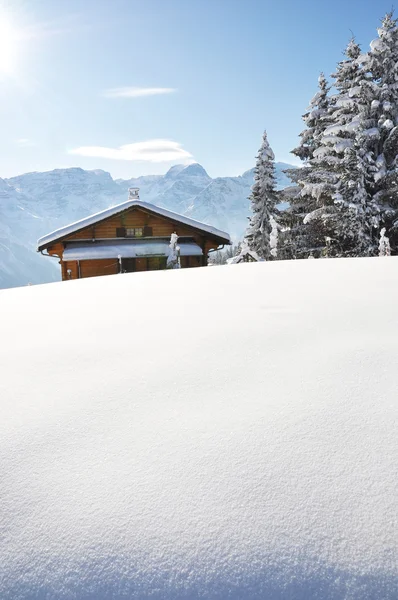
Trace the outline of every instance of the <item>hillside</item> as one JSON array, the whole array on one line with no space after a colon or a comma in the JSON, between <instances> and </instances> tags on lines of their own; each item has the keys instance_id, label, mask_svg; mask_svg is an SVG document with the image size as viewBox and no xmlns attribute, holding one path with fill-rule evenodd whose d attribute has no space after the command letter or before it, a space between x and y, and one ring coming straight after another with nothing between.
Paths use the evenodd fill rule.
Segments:
<instances>
[{"instance_id":1,"label":"hillside","mask_svg":"<svg viewBox=\"0 0 398 600\"><path fill-rule=\"evenodd\" d=\"M240 238L245 230L249 208L248 198L254 171L248 171L240 177L223 177L212 179L199 163L185 166L181 165L174 166L163 176L145 176L128 180L113 180L110 174L101 170L87 171L79 168L61 169L43 173L28 173L6 180L0 180L0 284L1 288L59 280L59 269L56 260L44 258L36 253L36 242L38 238L55 229L103 209L126 200L129 187L139 187L141 199L209 223L220 229L228 231L234 238ZM278 162L276 167L279 187L284 187L289 181L281 170L290 166Z\"/></svg>"},{"instance_id":2,"label":"hillside","mask_svg":"<svg viewBox=\"0 0 398 600\"><path fill-rule=\"evenodd\" d=\"M398 258L276 262L112 276L0 291L2 326L0 397L1 409L0 596L2 600L215 600L321 600L395 600L398 581L396 512L398 463L396 386ZM204 309L203 298L211 299Z\"/></svg>"}]
</instances>

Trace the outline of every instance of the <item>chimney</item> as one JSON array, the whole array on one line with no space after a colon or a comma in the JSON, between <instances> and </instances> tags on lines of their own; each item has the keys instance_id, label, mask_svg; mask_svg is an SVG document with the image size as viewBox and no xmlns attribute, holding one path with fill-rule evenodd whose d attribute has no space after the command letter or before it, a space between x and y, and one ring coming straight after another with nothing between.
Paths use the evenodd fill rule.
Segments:
<instances>
[{"instance_id":1,"label":"chimney","mask_svg":"<svg viewBox=\"0 0 398 600\"><path fill-rule=\"evenodd\" d=\"M131 200L139 200L139 188L129 188L129 194L128 199Z\"/></svg>"}]
</instances>

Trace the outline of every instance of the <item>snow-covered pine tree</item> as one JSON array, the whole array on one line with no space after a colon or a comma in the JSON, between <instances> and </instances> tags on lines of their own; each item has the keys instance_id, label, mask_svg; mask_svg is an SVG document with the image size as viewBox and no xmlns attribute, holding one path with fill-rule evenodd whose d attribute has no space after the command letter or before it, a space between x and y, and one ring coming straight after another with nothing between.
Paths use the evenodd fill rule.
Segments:
<instances>
[{"instance_id":1,"label":"snow-covered pine tree","mask_svg":"<svg viewBox=\"0 0 398 600\"><path fill-rule=\"evenodd\" d=\"M345 51L345 58L338 63L336 73L332 75L337 93L330 98L327 110L320 118L315 146L312 150L312 157L307 160L302 171L297 174L291 173L301 187L300 198L296 198L296 204L304 199L306 204L299 206L306 213L303 220L304 226L301 230L301 239L305 241L303 254L308 256L308 249L316 256L364 256L377 254L377 245L374 238L374 230L377 223L378 208L372 200L372 180L374 169L374 162L372 150L372 138L368 130L374 92L367 64L368 60L361 55L361 48L352 38Z\"/></svg>"},{"instance_id":2,"label":"snow-covered pine tree","mask_svg":"<svg viewBox=\"0 0 398 600\"><path fill-rule=\"evenodd\" d=\"M247 243L247 239L245 237L242 242L238 246L233 256L228 258L226 262L227 265L231 265L236 264L247 262L260 262L265 260L259 256L255 251L251 250Z\"/></svg>"},{"instance_id":3,"label":"snow-covered pine tree","mask_svg":"<svg viewBox=\"0 0 398 600\"><path fill-rule=\"evenodd\" d=\"M381 228L386 227L393 254L398 254L398 30L397 21L391 11L384 18L381 26L378 30L378 38L372 41L367 56L367 68L372 80L371 90L373 97L370 110L363 127L363 134L367 139L369 154L373 160L371 176L372 180L369 185L372 209L374 213L374 237L376 238Z\"/></svg>"},{"instance_id":4,"label":"snow-covered pine tree","mask_svg":"<svg viewBox=\"0 0 398 600\"><path fill-rule=\"evenodd\" d=\"M255 169L254 182L250 198L252 214L249 220L249 225L245 235L244 246L246 246L261 259L265 260L269 260L273 258L271 244L272 218L277 222L276 213L277 194L275 188L275 177L274 154L269 144L266 132L264 132L261 146L258 155Z\"/></svg>"},{"instance_id":5,"label":"snow-covered pine tree","mask_svg":"<svg viewBox=\"0 0 398 600\"><path fill-rule=\"evenodd\" d=\"M327 115L330 103L329 94L330 87L325 77L324 73L321 73L318 79L318 84L319 90L312 99L306 112L302 117L306 127L298 136L301 138L299 146L291 152L304 161L312 159L315 151L319 145L319 141L325 128L324 121L326 115Z\"/></svg>"},{"instance_id":6,"label":"snow-covered pine tree","mask_svg":"<svg viewBox=\"0 0 398 600\"><path fill-rule=\"evenodd\" d=\"M302 142L293 152L305 160L303 169L288 174L300 185L301 193L292 200L289 218L294 221L291 231L296 241L296 256L305 256L311 248L314 255L341 256L364 256L377 255L381 228L385 227L393 255L398 253L398 25L392 13L387 13L378 32L378 38L371 43L370 51L364 56L354 39L347 46L345 59L340 62L334 77L337 94L330 99L326 113L311 112L319 99L324 100L323 85L304 118L309 129L301 134ZM301 217L305 226L300 226Z\"/></svg>"},{"instance_id":7,"label":"snow-covered pine tree","mask_svg":"<svg viewBox=\"0 0 398 600\"><path fill-rule=\"evenodd\" d=\"M314 158L324 169L329 171L332 185L331 198L333 205L329 202L328 217L325 222L329 231L328 237L330 241L327 250L327 256L365 256L373 254L377 251L372 239L374 216L370 208L370 199L368 185L372 161L368 152L368 144L362 133L362 122L370 107L369 78L363 66L363 59L359 45L352 38L345 51L345 58L338 63L337 70L332 76L335 81L334 85L338 93L331 98L328 116L330 123L321 136L319 148L314 151Z\"/></svg>"},{"instance_id":8,"label":"snow-covered pine tree","mask_svg":"<svg viewBox=\"0 0 398 600\"><path fill-rule=\"evenodd\" d=\"M320 146L324 131L330 123L329 112L330 103L329 92L330 88L322 72L318 80L319 90L313 98L307 111L302 118L307 128L300 134L301 140L300 145L291 152L304 161L304 166L300 169L285 171L289 176L299 187L299 192L290 198L290 208L282 217L282 232L279 243L279 254L285 258L306 258L311 254L320 255L325 245L325 239L328 233L323 218L327 212L324 208L330 201L333 188L329 173L315 155Z\"/></svg>"}]
</instances>

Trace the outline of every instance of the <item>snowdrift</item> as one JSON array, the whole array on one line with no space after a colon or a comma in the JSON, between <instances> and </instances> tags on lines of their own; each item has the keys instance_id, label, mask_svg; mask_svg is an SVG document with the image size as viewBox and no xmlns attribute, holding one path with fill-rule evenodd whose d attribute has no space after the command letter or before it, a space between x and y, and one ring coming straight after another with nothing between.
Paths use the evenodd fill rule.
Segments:
<instances>
[{"instance_id":1,"label":"snowdrift","mask_svg":"<svg viewBox=\"0 0 398 600\"><path fill-rule=\"evenodd\" d=\"M398 258L277 262L115 276L1 291L0 406L0 599L5 600L234 599L396 599L398 582L397 498L397 446Z\"/></svg>"}]
</instances>

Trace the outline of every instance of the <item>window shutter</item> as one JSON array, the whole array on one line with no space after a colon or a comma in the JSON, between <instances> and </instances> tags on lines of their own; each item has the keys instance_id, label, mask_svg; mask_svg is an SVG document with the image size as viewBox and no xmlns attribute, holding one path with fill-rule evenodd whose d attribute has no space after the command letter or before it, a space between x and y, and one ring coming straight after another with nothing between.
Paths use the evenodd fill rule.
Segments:
<instances>
[{"instance_id":1,"label":"window shutter","mask_svg":"<svg viewBox=\"0 0 398 600\"><path fill-rule=\"evenodd\" d=\"M153 235L152 231L152 227L146 226L145 225L143 232L143 236L145 237L149 237Z\"/></svg>"},{"instance_id":2,"label":"window shutter","mask_svg":"<svg viewBox=\"0 0 398 600\"><path fill-rule=\"evenodd\" d=\"M123 227L118 227L120 228L116 228L116 237L125 237L126 235L126 229Z\"/></svg>"}]
</instances>

